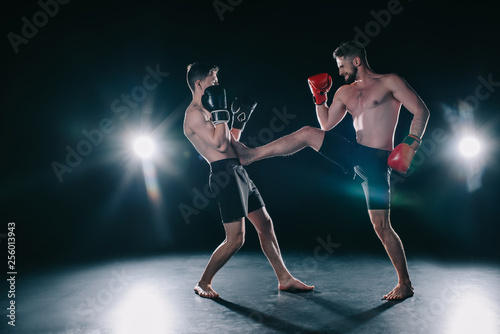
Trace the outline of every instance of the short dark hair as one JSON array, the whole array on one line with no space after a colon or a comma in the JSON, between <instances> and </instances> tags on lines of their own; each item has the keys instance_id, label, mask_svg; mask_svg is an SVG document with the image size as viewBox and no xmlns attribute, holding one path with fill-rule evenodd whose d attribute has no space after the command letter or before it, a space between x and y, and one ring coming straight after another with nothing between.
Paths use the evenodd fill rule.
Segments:
<instances>
[{"instance_id":1,"label":"short dark hair","mask_svg":"<svg viewBox=\"0 0 500 334\"><path fill-rule=\"evenodd\" d=\"M195 90L195 82L198 80L204 80L208 76L218 72L219 69L218 66L213 65L209 65L203 62L195 62L188 65L187 68L187 73L186 77L189 88L194 92Z\"/></svg>"},{"instance_id":2,"label":"short dark hair","mask_svg":"<svg viewBox=\"0 0 500 334\"><path fill-rule=\"evenodd\" d=\"M366 53L366 51L362 44L354 41L350 41L350 42L341 43L335 50L333 53L333 57L336 58L342 57L349 58L359 57L363 63L367 64Z\"/></svg>"}]
</instances>

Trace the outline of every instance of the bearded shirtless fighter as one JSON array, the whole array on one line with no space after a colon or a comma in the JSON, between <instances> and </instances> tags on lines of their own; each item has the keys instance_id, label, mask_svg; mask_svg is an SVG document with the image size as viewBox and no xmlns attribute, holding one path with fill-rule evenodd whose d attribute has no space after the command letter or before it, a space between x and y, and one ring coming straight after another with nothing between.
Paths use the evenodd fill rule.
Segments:
<instances>
[{"instance_id":1,"label":"bearded shirtless fighter","mask_svg":"<svg viewBox=\"0 0 500 334\"><path fill-rule=\"evenodd\" d=\"M225 239L213 253L199 281L194 290L199 296L214 299L220 296L212 289L212 279L218 271L243 245L245 233L245 216L249 219L257 231L262 249L274 270L279 282L278 290L294 292L308 291L313 290L314 286L309 286L294 278L287 269L283 261L275 234L273 224L258 190L239 161L230 142L231 134L238 139L256 104L255 102L243 97L237 98L230 107L234 113L232 130L228 125L230 115L227 109L226 94L224 88L218 85L218 66L210 66L204 63L196 62L188 66L187 73L187 81L192 93L193 98L185 113L184 126L184 133L199 153L210 165L210 187L214 194L219 206L226 235ZM217 182L223 178L225 182Z\"/></svg>"},{"instance_id":2,"label":"bearded shirtless fighter","mask_svg":"<svg viewBox=\"0 0 500 334\"><path fill-rule=\"evenodd\" d=\"M306 147L310 147L341 167L345 173L352 171L363 180L362 184L366 199L369 216L375 230L395 268L398 276L398 285L382 299L401 300L412 296L414 292L409 276L404 249L400 239L393 229L390 222L390 176L392 168L405 174L414 155L419 146L429 118L429 112L425 104L411 87L396 74L377 74L367 64L365 47L355 42L348 42L340 45L334 52L340 76L344 77L347 84L340 87L335 94L330 107L327 106L327 93L331 87L331 77L325 73L309 77L309 84L314 97L317 116L321 129L308 126L263 146L251 149L238 142L232 142L242 164L247 165L255 161L269 157L290 155ZM393 150L393 139L402 104L413 114L410 133L403 142ZM356 132L356 142L352 142L330 131L343 119L348 111L352 115L354 128Z\"/></svg>"}]
</instances>

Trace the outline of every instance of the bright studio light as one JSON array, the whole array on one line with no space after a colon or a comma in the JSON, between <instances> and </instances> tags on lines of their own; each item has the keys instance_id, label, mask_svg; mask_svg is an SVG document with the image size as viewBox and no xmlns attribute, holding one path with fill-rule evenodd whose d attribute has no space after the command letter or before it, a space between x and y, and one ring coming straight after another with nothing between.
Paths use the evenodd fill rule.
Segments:
<instances>
[{"instance_id":1,"label":"bright studio light","mask_svg":"<svg viewBox=\"0 0 500 334\"><path fill-rule=\"evenodd\" d=\"M450 306L444 315L445 333L454 334L481 333L498 333L498 329L497 310L496 306L491 298L480 291L477 286L473 286L459 294L460 298L456 299Z\"/></svg>"},{"instance_id":2,"label":"bright studio light","mask_svg":"<svg viewBox=\"0 0 500 334\"><path fill-rule=\"evenodd\" d=\"M176 320L178 316L172 304L167 302L170 301L162 291L162 287L149 284L151 285L134 285L128 286L118 294L110 297L115 298L111 312L107 318L114 332L122 334L149 333L173 333L179 330ZM138 307L138 305L147 305L147 307Z\"/></svg>"},{"instance_id":3,"label":"bright studio light","mask_svg":"<svg viewBox=\"0 0 500 334\"><path fill-rule=\"evenodd\" d=\"M461 154L467 158L470 158L475 156L480 152L481 146L480 148L480 143L476 138L472 137L469 137L464 139L460 142L460 146L459 146Z\"/></svg>"},{"instance_id":4,"label":"bright studio light","mask_svg":"<svg viewBox=\"0 0 500 334\"><path fill-rule=\"evenodd\" d=\"M141 158L145 159L149 158L153 155L155 148L154 142L149 138L145 137L141 137L137 139L136 139L134 143L134 149L137 155L138 154Z\"/></svg>"}]
</instances>

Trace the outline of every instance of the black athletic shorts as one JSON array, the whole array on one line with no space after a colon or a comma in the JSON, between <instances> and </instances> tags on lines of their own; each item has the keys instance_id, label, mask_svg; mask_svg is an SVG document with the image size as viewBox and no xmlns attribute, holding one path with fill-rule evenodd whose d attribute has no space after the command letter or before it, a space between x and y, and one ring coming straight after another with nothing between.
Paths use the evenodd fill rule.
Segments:
<instances>
[{"instance_id":1,"label":"black athletic shorts","mask_svg":"<svg viewBox=\"0 0 500 334\"><path fill-rule=\"evenodd\" d=\"M385 210L390 208L390 177L392 169L386 164L391 151L389 151L371 148L361 145L356 142L351 142L343 137L332 132L326 132L319 153L342 168L346 174L351 173L358 176L363 180L362 185L365 195L367 206L369 210L375 210L380 209Z\"/></svg>"},{"instance_id":2,"label":"black athletic shorts","mask_svg":"<svg viewBox=\"0 0 500 334\"><path fill-rule=\"evenodd\" d=\"M209 178L209 185L211 190L214 195L219 207L223 223L229 223L243 217L247 217L248 213L256 210L265 206L264 202L258 190L253 182L249 177L246 171L237 158L220 160L210 163L211 170Z\"/></svg>"}]
</instances>

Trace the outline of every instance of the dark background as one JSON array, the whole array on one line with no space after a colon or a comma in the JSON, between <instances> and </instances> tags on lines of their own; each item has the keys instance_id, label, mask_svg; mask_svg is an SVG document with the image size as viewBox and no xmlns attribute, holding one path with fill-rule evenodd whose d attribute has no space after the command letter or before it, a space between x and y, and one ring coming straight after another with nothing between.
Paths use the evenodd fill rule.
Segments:
<instances>
[{"instance_id":1,"label":"dark background","mask_svg":"<svg viewBox=\"0 0 500 334\"><path fill-rule=\"evenodd\" d=\"M376 32L374 12L387 11L388 1L335 2L331 1L275 1L267 2L237 1L219 17L213 1L72 1L62 6L16 54L7 36L10 31L20 35L24 16L31 22L41 7L36 1L10 3L10 8L2 11L2 140L0 233L6 233L8 221L16 222L16 248L19 262L30 264L55 263L62 261L79 261L126 255L197 250L212 251L225 237L214 200L186 223L178 206L183 204L193 207L194 189L202 191L208 180L209 168L182 134L183 113L191 98L185 79L186 65L198 59L220 66L219 79L231 98L244 93L260 102L241 139L249 144L249 136L261 137L259 145L269 140L261 130L269 127L275 109L295 116L274 138L290 133L305 125L318 126L306 78L319 72L328 72L334 77L333 92L344 83L331 56L338 43L354 39L358 30L372 29L369 37L359 39L366 44L369 63L377 73L396 72L408 81L429 107L431 116L424 140L428 142L412 172L393 187L392 224L404 242L407 254L464 259L497 259L499 255L498 186L499 87L479 91L490 96L473 107L473 120L458 114L457 101L475 95L480 76L500 82L497 12L490 2L431 4L420 1L401 1L399 14L392 14ZM361 186L309 148L293 156L261 161L246 168L266 201L283 251L301 251L311 255L320 238L342 244L338 252L384 252L369 222ZM155 202L148 197L141 165L131 153L130 137L138 132L153 133L161 150L155 162L161 201ZM483 186L470 193L466 187L466 162L454 150L464 133L456 129L470 123L487 145L480 158ZM96 129L103 118L113 118L114 128L71 173L64 173L60 183L52 167L54 161L65 164L68 145L74 149L85 138L81 131ZM142 83L147 67L157 67L170 74L124 120L114 117L110 104ZM399 143L408 132L412 115L403 107L395 140ZM354 133L349 115L334 131L354 140ZM246 249L259 249L256 234L248 223Z\"/></svg>"}]
</instances>

